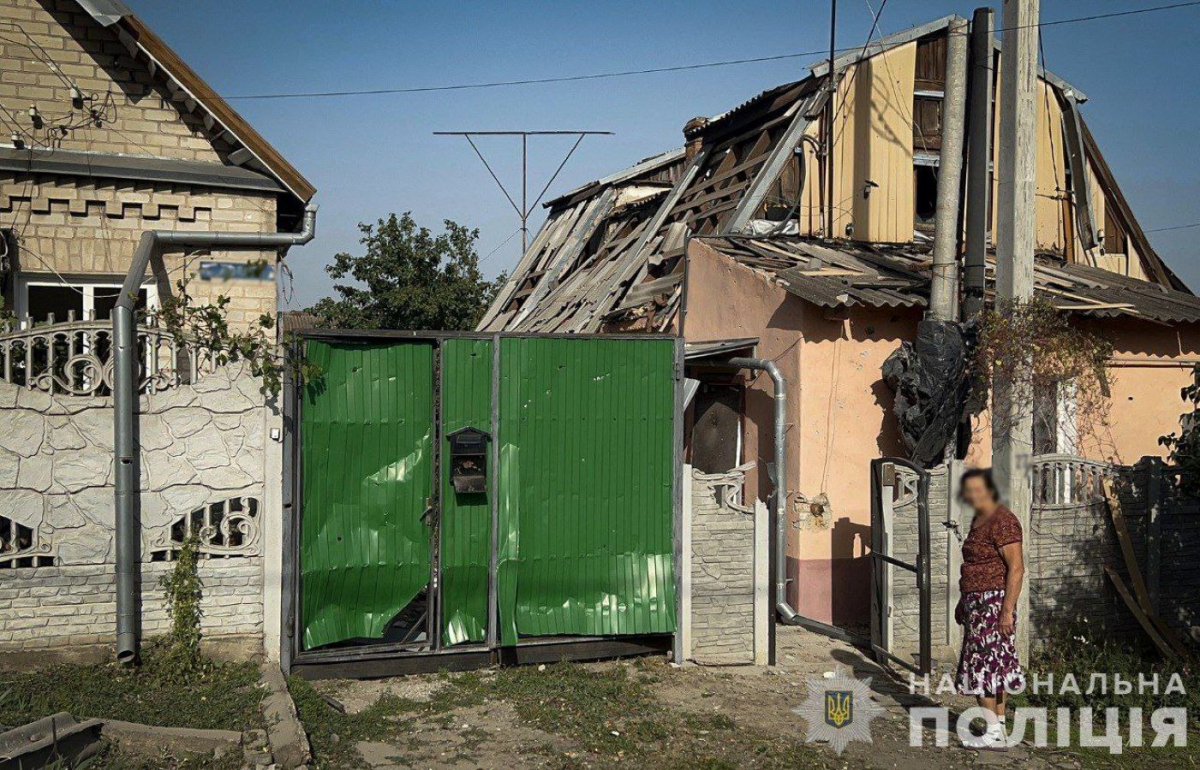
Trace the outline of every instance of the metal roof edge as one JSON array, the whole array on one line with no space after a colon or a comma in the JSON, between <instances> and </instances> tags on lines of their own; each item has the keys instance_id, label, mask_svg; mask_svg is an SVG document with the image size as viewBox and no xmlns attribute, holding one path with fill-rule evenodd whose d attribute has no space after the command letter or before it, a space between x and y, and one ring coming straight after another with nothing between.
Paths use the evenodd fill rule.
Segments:
<instances>
[{"instance_id":1,"label":"metal roof edge","mask_svg":"<svg viewBox=\"0 0 1200 770\"><path fill-rule=\"evenodd\" d=\"M22 173L34 173L95 178L125 179L138 181L163 182L221 188L282 192L286 189L274 178L250 169L203 161L79 152L59 149L49 153L37 150L0 147L0 170Z\"/></svg>"},{"instance_id":2,"label":"metal roof edge","mask_svg":"<svg viewBox=\"0 0 1200 770\"><path fill-rule=\"evenodd\" d=\"M686 148L679 147L644 159L632 165L610 175L578 186L544 203L543 207L548 209L559 203L577 196L593 187L597 189L619 183L660 167L667 165L684 157Z\"/></svg>"},{"instance_id":3,"label":"metal roof edge","mask_svg":"<svg viewBox=\"0 0 1200 770\"><path fill-rule=\"evenodd\" d=\"M98 23L105 27L111 26L132 13L131 9L119 0L76 0L77 4Z\"/></svg>"},{"instance_id":4,"label":"metal roof edge","mask_svg":"<svg viewBox=\"0 0 1200 770\"><path fill-rule=\"evenodd\" d=\"M967 21L956 14L950 14L935 20L885 36L859 49L846 52L834 58L834 68L839 70L862 59L869 58L890 49L916 40L946 27L953 21ZM813 65L809 68L812 75L818 77L826 75L829 70L829 63L827 59Z\"/></svg>"}]
</instances>

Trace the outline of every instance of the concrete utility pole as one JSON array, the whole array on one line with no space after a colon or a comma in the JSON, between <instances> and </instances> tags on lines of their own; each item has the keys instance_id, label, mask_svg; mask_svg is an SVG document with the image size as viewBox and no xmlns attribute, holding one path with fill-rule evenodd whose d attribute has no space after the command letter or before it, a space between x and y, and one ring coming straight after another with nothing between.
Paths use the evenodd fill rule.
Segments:
<instances>
[{"instance_id":1,"label":"concrete utility pole","mask_svg":"<svg viewBox=\"0 0 1200 770\"><path fill-rule=\"evenodd\" d=\"M971 62L967 174L965 254L963 276L963 321L978 317L984 307L989 214L991 206L993 115L992 111L994 34L994 12L990 7L975 9L971 26Z\"/></svg>"},{"instance_id":2,"label":"concrete utility pole","mask_svg":"<svg viewBox=\"0 0 1200 770\"><path fill-rule=\"evenodd\" d=\"M1039 0L1003 0L999 147L999 160L996 283L997 302L1003 305L1026 300L1033 295L1034 277L1036 152L1036 103ZM1031 504L1030 459L1032 451L1032 403L1022 403L1026 390L998 377L993 389L992 447L994 476L1004 501L1018 517L1028 542ZM1021 658L1027 659L1029 647L1029 588L1027 580L1018 605L1017 647Z\"/></svg>"},{"instance_id":3,"label":"concrete utility pole","mask_svg":"<svg viewBox=\"0 0 1200 770\"><path fill-rule=\"evenodd\" d=\"M949 25L942 117L942 132L939 165L933 255L932 281L929 315L933 320L948 321L957 319L958 286L958 236L960 216L960 192L962 176L966 90L967 46L967 21L959 18Z\"/></svg>"}]
</instances>

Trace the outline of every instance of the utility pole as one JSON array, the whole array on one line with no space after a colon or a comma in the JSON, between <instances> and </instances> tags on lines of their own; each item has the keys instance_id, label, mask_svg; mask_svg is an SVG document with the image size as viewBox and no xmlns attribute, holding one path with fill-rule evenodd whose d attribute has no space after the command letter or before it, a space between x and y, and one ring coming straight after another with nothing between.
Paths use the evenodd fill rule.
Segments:
<instances>
[{"instance_id":1,"label":"utility pole","mask_svg":"<svg viewBox=\"0 0 1200 770\"><path fill-rule=\"evenodd\" d=\"M960 192L962 176L966 93L967 47L967 23L965 19L958 19L950 23L947 32L948 41L942 114L942 131L939 164L929 317L939 321L957 320L958 288L958 237L960 217Z\"/></svg>"},{"instance_id":2,"label":"utility pole","mask_svg":"<svg viewBox=\"0 0 1200 770\"><path fill-rule=\"evenodd\" d=\"M1000 117L998 150L999 160L996 274L996 296L1002 310L1011 311L1012 303L1026 301L1033 295L1035 231L1036 133L1037 108L1036 103L1039 0L1003 0ZM1015 381L997 376L993 392L992 444L994 475L1003 500L1018 518L1028 542L1031 506L1030 459L1032 452L1032 405L1027 383L1020 382L1027 372L1015 372ZM1020 656L1027 659L1029 647L1029 585L1024 586L1018 605L1017 649Z\"/></svg>"},{"instance_id":3,"label":"utility pole","mask_svg":"<svg viewBox=\"0 0 1200 770\"><path fill-rule=\"evenodd\" d=\"M827 86L829 94L826 104L827 119L825 123L826 135L824 145L825 154L826 220L825 236L829 239L834 239L834 159L833 155L834 129L833 121L836 115L835 102L837 93L837 80L834 64L836 52L836 34L837 0L831 0L830 43L829 50L828 81Z\"/></svg>"},{"instance_id":4,"label":"utility pole","mask_svg":"<svg viewBox=\"0 0 1200 770\"><path fill-rule=\"evenodd\" d=\"M468 142L519 217L522 236L522 255L528 249L528 218L580 144L586 135L612 135L614 132L587 130L580 131L562 130L515 130L513 131L446 131L432 132L438 136L463 136ZM536 198L532 205L528 205L528 141L530 136L555 136L564 135L577 137L576 141ZM521 202L519 206L492 168L473 139L482 136L519 136L521 140Z\"/></svg>"},{"instance_id":5,"label":"utility pole","mask_svg":"<svg viewBox=\"0 0 1200 770\"><path fill-rule=\"evenodd\" d=\"M965 251L963 277L963 321L978 318L984 309L986 274L986 253L989 234L988 227L991 210L993 115L992 111L994 38L994 12L989 6L975 9L971 26L971 65L968 131L968 144Z\"/></svg>"}]
</instances>

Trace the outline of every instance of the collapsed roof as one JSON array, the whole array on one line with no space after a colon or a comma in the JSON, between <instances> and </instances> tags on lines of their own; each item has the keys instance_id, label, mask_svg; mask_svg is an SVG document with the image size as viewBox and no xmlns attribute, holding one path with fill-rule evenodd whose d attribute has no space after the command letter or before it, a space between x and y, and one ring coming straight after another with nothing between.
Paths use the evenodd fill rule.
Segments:
<instances>
[{"instance_id":1,"label":"collapsed roof","mask_svg":"<svg viewBox=\"0 0 1200 770\"><path fill-rule=\"evenodd\" d=\"M785 291L821 307L923 308L927 306L932 270L930 250L918 247L839 243L834 247L816 240L792 237L753 238L739 237L713 237L698 239L716 251L745 266L772 276ZM1067 263L1053 256L1042 254L1036 256L1034 273L1035 291L1063 312L1098 318L1130 317L1165 323L1200 322L1200 297L1083 264ZM987 260L987 286L989 298L994 299L995 261Z\"/></svg>"},{"instance_id":2,"label":"collapsed roof","mask_svg":"<svg viewBox=\"0 0 1200 770\"><path fill-rule=\"evenodd\" d=\"M550 216L480 323L480 330L586 333L635 328L648 331L669 330L683 298L683 253L689 237L703 237L716 249L740 260L766 260L773 251L781 252L778 277L789 290L821 305L922 306L928 277L919 245L889 246L842 239L821 241L777 236L748 240L736 236L750 232L810 126L817 121L828 100L828 62L815 65L809 78L768 89L717 117L691 120L685 128L686 147L646 160L609 177L591 182L549 202ZM1197 320L1196 307L1188 290L1153 251L1082 120L1079 134L1102 187L1113 196L1109 211L1145 261L1148 283L1077 263L1058 265L1039 259L1039 289L1087 298L1062 302L1064 309L1095 315L1137 315L1158 320ZM882 39L834 59L837 74L861 61L944 30L957 17L949 16ZM833 266L846 259L870 278L808 274L800 261L814 257ZM1043 69L1040 76L1066 100L1077 103L1086 99L1078 89Z\"/></svg>"}]
</instances>

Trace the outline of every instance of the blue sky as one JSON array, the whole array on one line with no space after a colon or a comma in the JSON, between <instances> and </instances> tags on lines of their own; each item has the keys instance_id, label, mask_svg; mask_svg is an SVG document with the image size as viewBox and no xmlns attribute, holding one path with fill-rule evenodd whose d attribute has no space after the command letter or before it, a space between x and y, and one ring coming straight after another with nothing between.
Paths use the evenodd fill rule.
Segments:
<instances>
[{"instance_id":1,"label":"blue sky","mask_svg":"<svg viewBox=\"0 0 1200 770\"><path fill-rule=\"evenodd\" d=\"M828 47L829 0L789 2L651 2L391 2L359 0L198 0L191 2L126 1L222 95L424 86L585 74L814 51ZM692 116L716 114L773 85L801 77L817 56L729 67L569 83L430 93L307 100L234 100L230 102L316 186L321 207L318 238L288 256L295 279L291 307L304 307L332 289L322 267L339 251L357 250L357 223L409 210L421 224L437 228L444 218L479 228L483 270L490 275L512 267L520 255L519 236L505 242L518 226L516 215L463 139L433 136L432 131L468 129L599 129L616 135L586 139L550 190L548 197L681 143L681 127ZM1200 104L1195 83L1200 82L1200 6L1126 17L1043 28L1047 66L1091 97L1082 110L1145 229L1200 223ZM1149 234L1158 251L1195 290L1200 291L1199 227ZM880 20L881 33L891 33L951 12L968 16L976 4L943 0L890 0ZM1167 0L1042 0L1043 22L1164 4ZM839 0L839 46L864 43L878 0ZM541 188L573 141L556 136L531 143L531 197ZM519 187L519 143L495 137L480 144L511 191ZM530 224L535 232L544 217L540 207Z\"/></svg>"}]
</instances>

